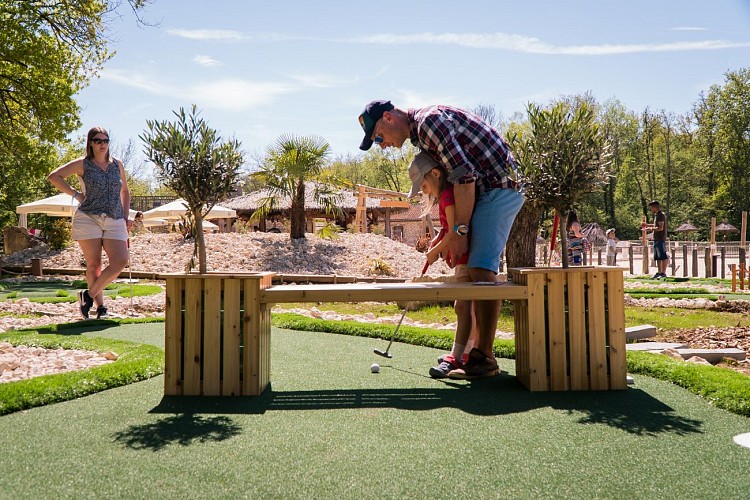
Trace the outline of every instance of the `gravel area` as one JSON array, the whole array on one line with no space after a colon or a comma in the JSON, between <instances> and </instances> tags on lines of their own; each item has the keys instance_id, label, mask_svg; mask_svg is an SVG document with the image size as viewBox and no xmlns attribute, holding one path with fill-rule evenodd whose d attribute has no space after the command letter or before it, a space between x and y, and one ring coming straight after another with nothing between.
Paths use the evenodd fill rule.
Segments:
<instances>
[{"instance_id":1,"label":"gravel area","mask_svg":"<svg viewBox=\"0 0 750 500\"><path fill-rule=\"evenodd\" d=\"M424 255L412 247L386 237L373 234L356 234L342 233L336 240L325 240L311 234L305 240L291 240L287 234L264 233L218 233L206 235L208 271L269 271L286 274L309 274L349 276L388 276L404 278L418 277L425 262ZM184 271L193 251L193 241L184 241L179 234L144 234L131 238L131 262L133 271L164 273ZM41 258L43 268L82 268L83 255L76 244L62 251L50 251L45 245L6 256L2 262L8 266L30 265L32 258ZM435 262L428 271L430 275L452 275L453 271L441 262Z\"/></svg>"}]
</instances>

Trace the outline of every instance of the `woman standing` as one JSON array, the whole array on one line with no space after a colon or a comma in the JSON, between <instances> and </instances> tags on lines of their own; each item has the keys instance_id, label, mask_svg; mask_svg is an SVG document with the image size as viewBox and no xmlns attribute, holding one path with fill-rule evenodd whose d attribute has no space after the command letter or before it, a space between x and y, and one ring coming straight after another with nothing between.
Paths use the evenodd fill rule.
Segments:
<instances>
[{"instance_id":1,"label":"woman standing","mask_svg":"<svg viewBox=\"0 0 750 500\"><path fill-rule=\"evenodd\" d=\"M73 218L72 239L78 242L85 258L88 289L78 292L80 312L88 320L91 308L96 305L96 319L105 317L108 313L103 301L103 289L117 278L128 262L128 223L125 211L130 205L130 196L123 163L110 156L108 134L104 128L94 127L87 133L86 156L70 162L52 171L47 178L59 191L73 196L80 204ZM79 175L84 192L77 191L65 179L72 175ZM102 270L102 249L106 252L109 266Z\"/></svg>"},{"instance_id":2,"label":"woman standing","mask_svg":"<svg viewBox=\"0 0 750 500\"><path fill-rule=\"evenodd\" d=\"M568 216L566 223L567 238L568 244L568 264L571 266L582 266L583 254L585 250L584 245L585 238L581 231L581 226L579 222L577 214L574 210L570 210Z\"/></svg>"}]
</instances>

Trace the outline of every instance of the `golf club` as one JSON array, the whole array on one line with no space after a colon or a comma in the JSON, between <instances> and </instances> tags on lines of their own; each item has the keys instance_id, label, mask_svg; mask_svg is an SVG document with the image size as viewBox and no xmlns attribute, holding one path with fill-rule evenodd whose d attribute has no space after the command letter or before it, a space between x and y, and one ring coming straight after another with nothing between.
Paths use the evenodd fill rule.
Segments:
<instances>
[{"instance_id":1,"label":"golf club","mask_svg":"<svg viewBox=\"0 0 750 500\"><path fill-rule=\"evenodd\" d=\"M387 358L392 358L393 356L389 351L396 335L400 327L409 308L407 303L402 314L400 319L394 331L391 336L389 343L386 350L384 351L378 349L374 349L374 353L380 356ZM428 260L424 266L422 270L421 277L424 276L430 264Z\"/></svg>"}]
</instances>

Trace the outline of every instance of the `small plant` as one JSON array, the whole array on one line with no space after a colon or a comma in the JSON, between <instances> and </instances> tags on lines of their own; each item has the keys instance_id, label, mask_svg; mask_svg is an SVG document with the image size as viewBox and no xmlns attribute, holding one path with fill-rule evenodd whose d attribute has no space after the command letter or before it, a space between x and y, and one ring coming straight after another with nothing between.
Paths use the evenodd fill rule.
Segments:
<instances>
[{"instance_id":1,"label":"small plant","mask_svg":"<svg viewBox=\"0 0 750 500\"><path fill-rule=\"evenodd\" d=\"M375 258L372 262L370 270L370 274L375 275L389 276L393 276L394 274L392 267L385 261L379 258Z\"/></svg>"},{"instance_id":2,"label":"small plant","mask_svg":"<svg viewBox=\"0 0 750 500\"><path fill-rule=\"evenodd\" d=\"M66 291L61 289L58 289L56 292L55 296L58 297L68 297L70 296L69 292Z\"/></svg>"},{"instance_id":3,"label":"small plant","mask_svg":"<svg viewBox=\"0 0 750 500\"><path fill-rule=\"evenodd\" d=\"M72 241L70 220L64 219L59 219L59 218L46 227L45 231L47 239L47 243L50 248L56 250L61 250L66 248L71 245Z\"/></svg>"},{"instance_id":4,"label":"small plant","mask_svg":"<svg viewBox=\"0 0 750 500\"><path fill-rule=\"evenodd\" d=\"M6 294L6 299L14 299L18 297L18 291L15 291L11 292L7 295Z\"/></svg>"}]
</instances>

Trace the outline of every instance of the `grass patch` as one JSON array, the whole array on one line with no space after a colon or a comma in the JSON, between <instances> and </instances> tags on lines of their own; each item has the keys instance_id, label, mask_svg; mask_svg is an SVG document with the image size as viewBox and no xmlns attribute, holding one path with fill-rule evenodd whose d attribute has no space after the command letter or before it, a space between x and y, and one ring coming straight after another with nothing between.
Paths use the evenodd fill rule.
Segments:
<instances>
[{"instance_id":1,"label":"grass patch","mask_svg":"<svg viewBox=\"0 0 750 500\"><path fill-rule=\"evenodd\" d=\"M750 326L750 317L744 314L713 311L702 309L662 308L658 307L647 308L629 306L625 308L626 325L650 324L664 330L689 329L698 326L730 327L739 326Z\"/></svg>"},{"instance_id":2,"label":"grass patch","mask_svg":"<svg viewBox=\"0 0 750 500\"><path fill-rule=\"evenodd\" d=\"M645 375L674 383L695 394L702 396L718 407L743 416L750 417L750 378L742 374L722 367L708 366L682 362L660 355L648 353L627 352L628 372ZM311 318L289 313L273 314L272 323L276 327L296 330L322 332L387 339L392 335L395 325L368 324L352 321L330 321ZM446 350L451 348L454 332L407 326L402 326L395 339L404 343ZM513 340L495 339L494 346L495 355L504 358L515 358L515 344Z\"/></svg>"},{"instance_id":3,"label":"grass patch","mask_svg":"<svg viewBox=\"0 0 750 500\"><path fill-rule=\"evenodd\" d=\"M119 359L113 363L87 369L52 375L48 375L20 381L0 384L0 415L76 398L111 388L125 385L152 377L163 373L163 350L151 345L139 344L126 341L87 337L43 334L38 331L22 331L8 332L0 334L0 340L9 342L14 345L36 346L51 349L63 348L68 349L81 349L102 352L112 351L118 353Z\"/></svg>"},{"instance_id":4,"label":"grass patch","mask_svg":"<svg viewBox=\"0 0 750 500\"><path fill-rule=\"evenodd\" d=\"M640 352L627 352L628 370L632 373L636 373L671 382L695 394L699 395L718 407L739 415L750 417L750 377L726 368L688 363L657 354Z\"/></svg>"},{"instance_id":5,"label":"grass patch","mask_svg":"<svg viewBox=\"0 0 750 500\"><path fill-rule=\"evenodd\" d=\"M76 291L87 287L86 282L81 280L71 282L57 281L16 283L6 287L4 292L0 290L0 300L23 298L28 298L30 302L43 303L74 303L77 299ZM120 297L127 298L154 295L162 292L162 287L157 285L143 284L135 284L111 283L105 288L104 295L111 298Z\"/></svg>"},{"instance_id":6,"label":"grass patch","mask_svg":"<svg viewBox=\"0 0 750 500\"><path fill-rule=\"evenodd\" d=\"M294 308L310 309L315 308L322 311L330 311L343 315L360 315L371 314L375 316L393 316L404 312L396 303L317 303L278 304L274 307L274 311L278 312ZM423 323L440 323L445 325L456 321L456 315L452 305L428 304L408 311L407 315L411 320ZM513 312L513 307L510 302L504 301L501 308L498 323L498 329L502 331L513 331L514 327Z\"/></svg>"}]
</instances>

